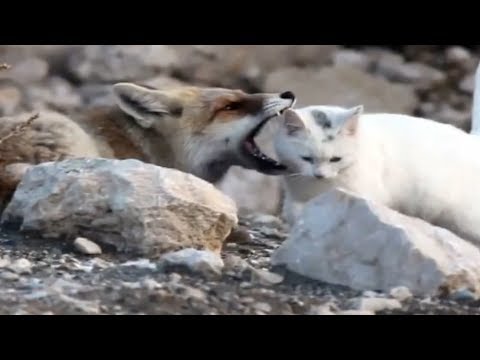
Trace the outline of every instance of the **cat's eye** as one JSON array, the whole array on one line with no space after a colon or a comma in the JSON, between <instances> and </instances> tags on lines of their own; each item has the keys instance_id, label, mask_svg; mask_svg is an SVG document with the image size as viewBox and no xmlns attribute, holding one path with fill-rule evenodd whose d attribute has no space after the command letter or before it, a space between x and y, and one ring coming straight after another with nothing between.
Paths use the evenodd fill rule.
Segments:
<instances>
[{"instance_id":1,"label":"cat's eye","mask_svg":"<svg viewBox=\"0 0 480 360\"><path fill-rule=\"evenodd\" d=\"M303 160L310 163L313 163L313 159L312 157L308 157L306 156L307 157L302 157Z\"/></svg>"},{"instance_id":2,"label":"cat's eye","mask_svg":"<svg viewBox=\"0 0 480 360\"><path fill-rule=\"evenodd\" d=\"M340 157L332 157L330 160L331 163L334 163L339 162L343 159Z\"/></svg>"}]
</instances>

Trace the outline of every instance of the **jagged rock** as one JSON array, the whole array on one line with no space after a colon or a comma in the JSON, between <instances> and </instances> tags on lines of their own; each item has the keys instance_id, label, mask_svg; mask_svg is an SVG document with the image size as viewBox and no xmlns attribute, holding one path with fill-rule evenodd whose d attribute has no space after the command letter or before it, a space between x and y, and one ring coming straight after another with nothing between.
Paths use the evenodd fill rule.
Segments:
<instances>
[{"instance_id":1,"label":"jagged rock","mask_svg":"<svg viewBox=\"0 0 480 360\"><path fill-rule=\"evenodd\" d=\"M175 170L160 167L134 160L78 159L55 163L46 163L33 167L27 172L2 217L3 224L20 225L21 231L36 231L46 238L73 237L85 237L99 243L112 245L120 251L129 251L152 255L160 252L177 250L192 247L219 252L225 239L237 223L236 207L233 201L206 182L192 175Z\"/></svg>"},{"instance_id":2,"label":"jagged rock","mask_svg":"<svg viewBox=\"0 0 480 360\"><path fill-rule=\"evenodd\" d=\"M272 256L272 264L286 266L289 270L310 278L362 290L376 290L388 293L390 289L400 286L407 286L413 294L429 295L453 292L460 288L468 287L480 293L480 250L449 231L429 224L419 219L408 217L374 202L360 197L352 193L338 189L320 195L308 204L291 232L290 236Z\"/></svg>"}]
</instances>

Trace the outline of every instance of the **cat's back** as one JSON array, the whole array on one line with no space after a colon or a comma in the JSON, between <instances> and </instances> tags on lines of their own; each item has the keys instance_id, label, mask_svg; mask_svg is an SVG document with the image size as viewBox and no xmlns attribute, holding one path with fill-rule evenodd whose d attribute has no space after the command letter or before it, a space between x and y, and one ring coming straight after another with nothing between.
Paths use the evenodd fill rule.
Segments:
<instances>
[{"instance_id":1,"label":"cat's back","mask_svg":"<svg viewBox=\"0 0 480 360\"><path fill-rule=\"evenodd\" d=\"M391 133L397 135L405 134L410 135L421 134L424 132L429 134L433 133L437 135L451 137L463 137L468 134L462 130L451 125L442 123L429 119L407 115L400 114L380 113L374 113L370 114L366 113L360 117L360 123L361 127L367 129L371 132L380 132L386 134Z\"/></svg>"},{"instance_id":2,"label":"cat's back","mask_svg":"<svg viewBox=\"0 0 480 360\"><path fill-rule=\"evenodd\" d=\"M425 151L433 150L439 154L452 151L455 148L457 152L463 150L477 152L480 156L480 138L476 138L460 129L448 124L441 123L430 119L399 114L378 113L376 114L364 114L360 119L359 130L362 136L373 141L380 142L386 146L390 145L402 147L403 151L408 153L410 150L421 149Z\"/></svg>"}]
</instances>

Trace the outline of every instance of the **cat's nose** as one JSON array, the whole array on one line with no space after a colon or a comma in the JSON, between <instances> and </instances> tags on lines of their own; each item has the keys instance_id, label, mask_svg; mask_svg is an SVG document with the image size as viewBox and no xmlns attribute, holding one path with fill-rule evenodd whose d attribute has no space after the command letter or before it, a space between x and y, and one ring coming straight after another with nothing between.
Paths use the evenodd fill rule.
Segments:
<instances>
[{"instance_id":1,"label":"cat's nose","mask_svg":"<svg viewBox=\"0 0 480 360\"><path fill-rule=\"evenodd\" d=\"M282 99L293 100L291 101L295 100L296 97L294 93L290 91L285 91L287 92L284 92L280 94L280 98Z\"/></svg>"},{"instance_id":2,"label":"cat's nose","mask_svg":"<svg viewBox=\"0 0 480 360\"><path fill-rule=\"evenodd\" d=\"M318 179L322 179L325 177L321 174L315 174L314 177Z\"/></svg>"}]
</instances>

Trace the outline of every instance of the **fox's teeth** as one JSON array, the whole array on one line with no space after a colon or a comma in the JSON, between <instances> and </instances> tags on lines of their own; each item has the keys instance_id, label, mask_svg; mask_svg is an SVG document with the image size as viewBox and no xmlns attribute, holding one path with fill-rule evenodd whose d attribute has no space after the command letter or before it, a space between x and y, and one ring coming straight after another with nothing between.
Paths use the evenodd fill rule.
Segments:
<instances>
[{"instance_id":1,"label":"fox's teeth","mask_svg":"<svg viewBox=\"0 0 480 360\"><path fill-rule=\"evenodd\" d=\"M281 112L279 111L277 111L276 116L280 116L281 114Z\"/></svg>"}]
</instances>

